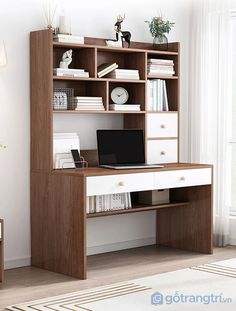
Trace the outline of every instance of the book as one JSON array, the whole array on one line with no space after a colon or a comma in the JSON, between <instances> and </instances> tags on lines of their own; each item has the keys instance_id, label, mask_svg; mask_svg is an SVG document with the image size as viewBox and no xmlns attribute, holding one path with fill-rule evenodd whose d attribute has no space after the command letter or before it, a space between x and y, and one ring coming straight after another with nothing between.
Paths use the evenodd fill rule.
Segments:
<instances>
[{"instance_id":1,"label":"book","mask_svg":"<svg viewBox=\"0 0 236 311\"><path fill-rule=\"evenodd\" d=\"M109 110L116 111L140 111L140 105L132 104L121 104L123 105L115 104L110 104L109 106Z\"/></svg>"},{"instance_id":2,"label":"book","mask_svg":"<svg viewBox=\"0 0 236 311\"><path fill-rule=\"evenodd\" d=\"M99 78L100 78L104 76L115 69L118 68L118 64L116 63L104 63L99 66L98 66L97 70L97 74Z\"/></svg>"},{"instance_id":3,"label":"book","mask_svg":"<svg viewBox=\"0 0 236 311\"><path fill-rule=\"evenodd\" d=\"M110 211L127 209L132 208L131 196L130 193L120 193L116 194L98 195L89 197L86 202L86 211L88 214L91 213L95 213L106 212Z\"/></svg>"},{"instance_id":4,"label":"book","mask_svg":"<svg viewBox=\"0 0 236 311\"><path fill-rule=\"evenodd\" d=\"M53 41L57 42L66 43L85 44L84 43L84 37L80 36L69 35L63 34L57 34L53 36Z\"/></svg>"},{"instance_id":5,"label":"book","mask_svg":"<svg viewBox=\"0 0 236 311\"><path fill-rule=\"evenodd\" d=\"M148 59L148 64L151 64L149 63L153 64L168 65L174 65L174 61L173 60L161 59L156 59L150 58L152 59Z\"/></svg>"},{"instance_id":6,"label":"book","mask_svg":"<svg viewBox=\"0 0 236 311\"><path fill-rule=\"evenodd\" d=\"M122 79L139 79L139 72L138 70L128 69L116 69L112 71L107 75L106 76L107 78Z\"/></svg>"},{"instance_id":7,"label":"book","mask_svg":"<svg viewBox=\"0 0 236 311\"><path fill-rule=\"evenodd\" d=\"M169 111L168 100L166 85L166 81L164 80L158 79L154 79L152 80L148 80L148 85L147 83L148 88L147 93L147 110L150 111Z\"/></svg>"},{"instance_id":8,"label":"book","mask_svg":"<svg viewBox=\"0 0 236 311\"><path fill-rule=\"evenodd\" d=\"M57 76L61 76L76 77L89 77L89 73L84 70L85 69L78 69L62 68L54 68L53 70L53 74Z\"/></svg>"}]
</instances>

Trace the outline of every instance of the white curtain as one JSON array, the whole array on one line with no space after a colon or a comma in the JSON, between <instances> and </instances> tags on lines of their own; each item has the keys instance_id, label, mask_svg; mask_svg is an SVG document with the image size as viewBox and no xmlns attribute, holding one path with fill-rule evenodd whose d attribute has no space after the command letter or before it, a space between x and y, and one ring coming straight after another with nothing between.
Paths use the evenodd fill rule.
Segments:
<instances>
[{"instance_id":1,"label":"white curtain","mask_svg":"<svg viewBox=\"0 0 236 311\"><path fill-rule=\"evenodd\" d=\"M227 142L229 137L230 127L231 83L232 85L231 70L232 65L231 48L231 18L230 11L231 3L226 0L196 0L193 5L190 34L190 83L189 96L190 114L189 157L191 162L202 163L209 163L214 165L214 235L215 245L224 246L228 244L229 236L229 199L230 201L229 170L228 162L229 152Z\"/></svg>"}]
</instances>

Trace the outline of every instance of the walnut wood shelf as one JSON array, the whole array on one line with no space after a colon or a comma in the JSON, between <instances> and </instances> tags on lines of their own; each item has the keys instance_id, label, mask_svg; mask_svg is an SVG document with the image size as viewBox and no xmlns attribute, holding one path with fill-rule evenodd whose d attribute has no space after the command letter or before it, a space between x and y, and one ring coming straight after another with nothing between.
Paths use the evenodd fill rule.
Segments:
<instances>
[{"instance_id":1,"label":"walnut wood shelf","mask_svg":"<svg viewBox=\"0 0 236 311\"><path fill-rule=\"evenodd\" d=\"M179 77L177 76L172 76L158 75L149 75L148 74L147 79L159 79L168 80L166 79L173 80L178 80Z\"/></svg>"},{"instance_id":2,"label":"walnut wood shelf","mask_svg":"<svg viewBox=\"0 0 236 311\"><path fill-rule=\"evenodd\" d=\"M79 81L98 81L118 83L146 83L146 80L130 79L118 79L102 78L88 77L90 78L76 77L58 76L53 76L53 80L61 80Z\"/></svg>"},{"instance_id":3,"label":"walnut wood shelf","mask_svg":"<svg viewBox=\"0 0 236 311\"><path fill-rule=\"evenodd\" d=\"M190 204L187 202L180 202L176 203L169 203L157 205L151 205L139 204L129 209L118 210L105 212L93 213L87 214L87 218L103 217L108 216L126 214L135 213L149 211L161 209L165 208L178 207L188 206Z\"/></svg>"},{"instance_id":4,"label":"walnut wood shelf","mask_svg":"<svg viewBox=\"0 0 236 311\"><path fill-rule=\"evenodd\" d=\"M103 111L89 110L85 111L71 110L53 110L53 113L61 113L70 114L102 114L146 114L146 112L144 111L109 111L105 110Z\"/></svg>"},{"instance_id":5,"label":"walnut wood shelf","mask_svg":"<svg viewBox=\"0 0 236 311\"><path fill-rule=\"evenodd\" d=\"M149 48L153 46L150 44L148 44L137 42L138 43L132 42L133 44L137 44L143 47L143 48L115 48L99 45L95 46L94 42L95 42L94 38L87 38L87 39L91 39L92 42L93 40L93 44L82 44L66 43L62 43L53 41L53 47L77 49L90 48L95 48L100 51L117 52L127 53L138 52L142 53L147 52L152 54L161 55L166 55L177 56L179 52L173 51L168 51L154 50ZM100 39L100 40L104 42L104 39ZM171 46L170 43L169 46ZM145 49L146 46L147 49ZM86 41L86 37L85 40Z\"/></svg>"}]
</instances>

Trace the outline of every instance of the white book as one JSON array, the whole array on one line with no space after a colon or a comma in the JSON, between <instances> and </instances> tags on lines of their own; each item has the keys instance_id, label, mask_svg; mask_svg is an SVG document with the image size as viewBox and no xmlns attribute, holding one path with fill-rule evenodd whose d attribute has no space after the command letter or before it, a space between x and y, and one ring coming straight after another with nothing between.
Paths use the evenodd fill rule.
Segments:
<instances>
[{"instance_id":1,"label":"white book","mask_svg":"<svg viewBox=\"0 0 236 311\"><path fill-rule=\"evenodd\" d=\"M163 70L151 70L147 73L150 75L159 75L157 74L162 75L174 75L175 73L175 71L171 71L165 70L167 71Z\"/></svg>"},{"instance_id":2,"label":"white book","mask_svg":"<svg viewBox=\"0 0 236 311\"><path fill-rule=\"evenodd\" d=\"M140 105L132 105L134 104L127 105L111 104L110 103L109 108L110 110L115 111L140 111Z\"/></svg>"},{"instance_id":3,"label":"white book","mask_svg":"<svg viewBox=\"0 0 236 311\"><path fill-rule=\"evenodd\" d=\"M87 72L83 72L85 73L77 73L79 74L75 73L76 74L70 73L56 73L53 75L60 77L67 77L82 78L87 78L89 77L89 73Z\"/></svg>"},{"instance_id":4,"label":"white book","mask_svg":"<svg viewBox=\"0 0 236 311\"><path fill-rule=\"evenodd\" d=\"M156 59L150 58L152 59L148 59L148 63L155 64L159 64L163 65L161 64L173 65L174 63L174 61L173 60L161 59Z\"/></svg>"},{"instance_id":5,"label":"white book","mask_svg":"<svg viewBox=\"0 0 236 311\"><path fill-rule=\"evenodd\" d=\"M158 83L157 85L158 81L157 80L153 80L153 111L157 111L158 97Z\"/></svg>"},{"instance_id":6,"label":"white book","mask_svg":"<svg viewBox=\"0 0 236 311\"><path fill-rule=\"evenodd\" d=\"M102 97L96 97L82 96L76 96L73 98L81 100L95 100L99 101L102 100Z\"/></svg>"},{"instance_id":7,"label":"white book","mask_svg":"<svg viewBox=\"0 0 236 311\"><path fill-rule=\"evenodd\" d=\"M90 212L90 206L89 201L90 197L88 195L86 198L86 213L89 214Z\"/></svg>"},{"instance_id":8,"label":"white book","mask_svg":"<svg viewBox=\"0 0 236 311\"><path fill-rule=\"evenodd\" d=\"M53 71L57 73L84 73L85 71L84 69L80 69L64 68L54 68Z\"/></svg>"}]
</instances>

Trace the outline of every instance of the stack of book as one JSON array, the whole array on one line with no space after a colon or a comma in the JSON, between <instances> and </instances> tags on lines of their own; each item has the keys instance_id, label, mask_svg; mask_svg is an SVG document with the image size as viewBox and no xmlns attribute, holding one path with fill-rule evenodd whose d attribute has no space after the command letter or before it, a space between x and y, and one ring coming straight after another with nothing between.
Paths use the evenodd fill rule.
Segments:
<instances>
[{"instance_id":1,"label":"stack of book","mask_svg":"<svg viewBox=\"0 0 236 311\"><path fill-rule=\"evenodd\" d=\"M53 36L53 41L58 42L65 43L80 44L84 44L84 37L80 36L69 35L65 34L57 34Z\"/></svg>"},{"instance_id":2,"label":"stack of book","mask_svg":"<svg viewBox=\"0 0 236 311\"><path fill-rule=\"evenodd\" d=\"M174 62L173 60L161 59L148 59L148 75L159 75L172 76L175 74L174 67Z\"/></svg>"},{"instance_id":3,"label":"stack of book","mask_svg":"<svg viewBox=\"0 0 236 311\"><path fill-rule=\"evenodd\" d=\"M75 110L79 111L90 110L103 111L105 110L102 97L95 97L81 96L77 96L73 98L73 105L75 108Z\"/></svg>"},{"instance_id":4,"label":"stack of book","mask_svg":"<svg viewBox=\"0 0 236 311\"><path fill-rule=\"evenodd\" d=\"M150 111L167 111L169 110L166 86L166 80L155 79L153 80L148 80L147 85L148 90L147 93L147 110Z\"/></svg>"},{"instance_id":5,"label":"stack of book","mask_svg":"<svg viewBox=\"0 0 236 311\"><path fill-rule=\"evenodd\" d=\"M116 63L104 63L99 66L98 66L97 70L97 74L99 78L100 78L106 75L117 68L118 68L118 64Z\"/></svg>"},{"instance_id":6,"label":"stack of book","mask_svg":"<svg viewBox=\"0 0 236 311\"><path fill-rule=\"evenodd\" d=\"M106 75L106 78L119 79L135 80L139 80L139 70L123 69L116 69Z\"/></svg>"},{"instance_id":7,"label":"stack of book","mask_svg":"<svg viewBox=\"0 0 236 311\"><path fill-rule=\"evenodd\" d=\"M62 68L54 68L53 71L53 73L55 76L76 77L88 78L89 76L89 72L87 72L83 69L78 69Z\"/></svg>"},{"instance_id":8,"label":"stack of book","mask_svg":"<svg viewBox=\"0 0 236 311\"><path fill-rule=\"evenodd\" d=\"M140 105L136 104L110 104L109 106L109 110L114 111L140 111L141 109L140 110Z\"/></svg>"},{"instance_id":9,"label":"stack of book","mask_svg":"<svg viewBox=\"0 0 236 311\"><path fill-rule=\"evenodd\" d=\"M119 193L121 194L116 194L100 195L87 197L86 208L87 214L91 213L95 213L111 211L127 209L132 208L131 200L131 196L130 193Z\"/></svg>"}]
</instances>

